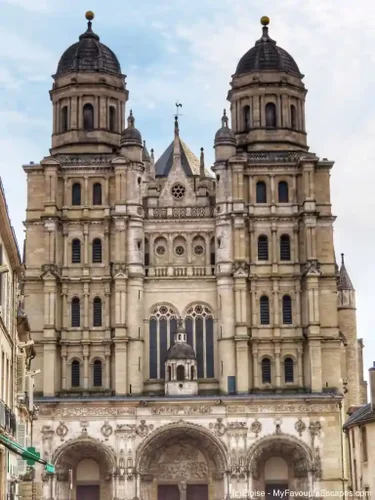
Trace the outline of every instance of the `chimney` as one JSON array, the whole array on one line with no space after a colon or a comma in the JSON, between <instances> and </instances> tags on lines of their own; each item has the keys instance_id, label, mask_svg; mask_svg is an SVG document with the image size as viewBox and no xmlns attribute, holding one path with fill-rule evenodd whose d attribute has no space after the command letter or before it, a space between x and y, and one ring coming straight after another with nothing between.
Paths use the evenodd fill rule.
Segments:
<instances>
[{"instance_id":1,"label":"chimney","mask_svg":"<svg viewBox=\"0 0 375 500\"><path fill-rule=\"evenodd\" d=\"M369 375L370 393L371 409L374 410L375 410L375 360L373 363L373 367L369 369Z\"/></svg>"}]
</instances>

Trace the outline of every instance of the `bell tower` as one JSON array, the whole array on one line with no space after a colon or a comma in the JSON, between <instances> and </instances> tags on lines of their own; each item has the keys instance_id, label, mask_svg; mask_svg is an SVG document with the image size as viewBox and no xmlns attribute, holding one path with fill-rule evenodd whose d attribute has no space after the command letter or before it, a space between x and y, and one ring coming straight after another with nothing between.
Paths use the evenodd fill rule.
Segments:
<instances>
[{"instance_id":1,"label":"bell tower","mask_svg":"<svg viewBox=\"0 0 375 500\"><path fill-rule=\"evenodd\" d=\"M84 153L88 150L92 153L111 153L119 148L121 132L124 128L125 104L128 99L128 92L126 88L125 75L122 74L119 62L113 51L100 42L99 36L92 31L93 12L87 11L86 16L88 23L86 32L79 36L79 40L65 51L60 59L54 79L54 83L50 95L53 106L53 127L51 155L59 153Z\"/></svg>"},{"instance_id":2,"label":"bell tower","mask_svg":"<svg viewBox=\"0 0 375 500\"><path fill-rule=\"evenodd\" d=\"M302 81L303 77L294 59L269 36L269 19L266 15L261 18L262 30L262 36L255 44L239 61L235 73L232 77L231 88L227 97L231 104L232 128L235 133L238 147L244 151L261 150L298 150L307 151L305 119L305 98L307 91Z\"/></svg>"}]
</instances>

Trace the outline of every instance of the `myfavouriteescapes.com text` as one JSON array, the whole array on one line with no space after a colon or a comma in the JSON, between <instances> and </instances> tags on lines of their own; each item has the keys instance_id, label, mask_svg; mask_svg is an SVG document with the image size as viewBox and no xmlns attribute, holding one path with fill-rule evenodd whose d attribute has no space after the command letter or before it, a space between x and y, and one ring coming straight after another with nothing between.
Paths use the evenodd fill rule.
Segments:
<instances>
[{"instance_id":1,"label":"myfavouriteescapes.com text","mask_svg":"<svg viewBox=\"0 0 375 500\"><path fill-rule=\"evenodd\" d=\"M324 489L315 491L303 491L283 489L276 489L267 492L263 491L233 490L232 488L227 498L231 500L247 498L254 499L263 497L272 498L280 498L280 500L287 500L291 498L322 498L326 497L343 498L353 498L351 497L367 498L371 497L371 493L368 491L351 491L329 490Z\"/></svg>"}]
</instances>

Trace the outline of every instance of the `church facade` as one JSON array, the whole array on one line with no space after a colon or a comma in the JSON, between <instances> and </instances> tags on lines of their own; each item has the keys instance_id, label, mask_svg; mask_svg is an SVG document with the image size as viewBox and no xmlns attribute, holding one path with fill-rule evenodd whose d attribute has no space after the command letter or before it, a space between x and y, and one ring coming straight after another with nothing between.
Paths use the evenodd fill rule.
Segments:
<instances>
[{"instance_id":1,"label":"church facade","mask_svg":"<svg viewBox=\"0 0 375 500\"><path fill-rule=\"evenodd\" d=\"M28 187L24 285L25 307L32 326L36 352L36 402L41 407L32 442L47 460L55 464L57 473L38 476L45 500L122 499L162 500L222 499L256 492L344 490L348 479L347 454L342 429L348 407L366 402L366 387L363 381L362 346L356 331L355 292L345 266L337 267L333 242L333 217L330 199L330 174L333 163L308 151L305 117L306 88L296 61L269 36L268 18L262 18L262 36L238 63L228 95L231 126L225 110L214 140L215 162L211 172L205 164L203 148L196 156L181 138L177 116L170 144L157 161L147 149L131 111L125 114L129 95L118 59L92 29L93 13L87 12L88 30L61 56L50 94L53 108L52 148L40 163L25 165Z\"/></svg>"}]
</instances>

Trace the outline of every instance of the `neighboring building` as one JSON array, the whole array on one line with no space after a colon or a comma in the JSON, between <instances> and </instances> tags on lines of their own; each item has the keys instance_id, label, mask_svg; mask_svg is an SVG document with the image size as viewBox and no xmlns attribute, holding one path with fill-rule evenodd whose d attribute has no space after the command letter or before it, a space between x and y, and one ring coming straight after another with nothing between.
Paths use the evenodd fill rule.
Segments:
<instances>
[{"instance_id":1,"label":"neighboring building","mask_svg":"<svg viewBox=\"0 0 375 500\"><path fill-rule=\"evenodd\" d=\"M26 447L30 434L31 428L27 389L27 380L26 376L31 359L35 354L34 348L31 344L30 330L27 318L20 306L20 299L19 286L22 269L19 251L15 235L9 217L3 186L0 180L0 375L0 434ZM0 498L13 499L18 492L18 485L26 471L26 463L17 455L8 450L2 443L0 438Z\"/></svg>"},{"instance_id":2,"label":"neighboring building","mask_svg":"<svg viewBox=\"0 0 375 500\"><path fill-rule=\"evenodd\" d=\"M369 497L375 496L375 449L372 445L375 440L375 361L369 371L370 394L371 402L360 407L353 411L344 426L348 444L350 465L350 475L351 479L350 486L352 491L366 491Z\"/></svg>"},{"instance_id":3,"label":"neighboring building","mask_svg":"<svg viewBox=\"0 0 375 500\"><path fill-rule=\"evenodd\" d=\"M335 260L329 174L334 163L308 152L305 118L306 90L297 63L268 36L268 19L262 17L263 35L238 63L229 94L232 129L225 112L215 139L214 178L205 166L203 149L198 159L181 139L176 116L172 142L156 162L148 152L131 111L125 129L125 108L129 95L117 56L92 32L92 13L88 13L88 30L61 56L52 87L53 129L51 154L37 164L24 165L27 178L25 305L33 330L37 354L35 362L42 374L35 379L40 413L35 432L44 457L56 465L56 475L43 474L43 499L130 499L217 499L249 489L340 490L347 487L346 453L342 424L348 407L366 402L361 349L356 330L355 294L343 263L339 272Z\"/></svg>"}]
</instances>

